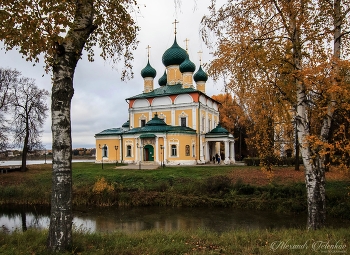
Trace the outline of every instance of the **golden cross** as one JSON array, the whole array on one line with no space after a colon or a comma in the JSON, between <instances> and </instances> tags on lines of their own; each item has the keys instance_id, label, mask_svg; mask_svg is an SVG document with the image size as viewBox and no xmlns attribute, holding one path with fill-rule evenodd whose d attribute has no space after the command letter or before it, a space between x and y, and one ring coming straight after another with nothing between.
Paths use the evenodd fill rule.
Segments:
<instances>
[{"instance_id":1,"label":"golden cross","mask_svg":"<svg viewBox=\"0 0 350 255\"><path fill-rule=\"evenodd\" d=\"M189 39L187 37L184 41L186 45L186 51L188 51L188 45Z\"/></svg>"},{"instance_id":2,"label":"golden cross","mask_svg":"<svg viewBox=\"0 0 350 255\"><path fill-rule=\"evenodd\" d=\"M148 58L149 60L150 52L150 48L152 48L148 45L146 48L148 51Z\"/></svg>"},{"instance_id":3,"label":"golden cross","mask_svg":"<svg viewBox=\"0 0 350 255\"><path fill-rule=\"evenodd\" d=\"M180 22L175 19L175 21L171 24L174 24L175 28L175 36L177 33L176 24Z\"/></svg>"},{"instance_id":4,"label":"golden cross","mask_svg":"<svg viewBox=\"0 0 350 255\"><path fill-rule=\"evenodd\" d=\"M196 53L200 54L199 55L200 65L202 64L202 53L204 52L200 51Z\"/></svg>"}]
</instances>

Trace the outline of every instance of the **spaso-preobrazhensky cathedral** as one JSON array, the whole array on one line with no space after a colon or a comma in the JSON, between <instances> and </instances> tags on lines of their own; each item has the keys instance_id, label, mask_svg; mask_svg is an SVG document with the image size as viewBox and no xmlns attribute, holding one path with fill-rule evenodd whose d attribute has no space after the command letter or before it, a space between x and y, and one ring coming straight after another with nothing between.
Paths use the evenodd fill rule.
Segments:
<instances>
[{"instance_id":1,"label":"spaso-preobrazhensky cathedral","mask_svg":"<svg viewBox=\"0 0 350 255\"><path fill-rule=\"evenodd\" d=\"M163 162L167 165L186 165L203 164L210 161L215 154L224 155L222 162L226 164L233 163L235 159L234 150L234 138L228 131L220 126L218 109L220 104L205 93L206 82L208 77L200 64L197 70L195 65L189 58L188 52L177 44L176 33L173 45L165 51L162 57L162 61L166 69L164 73L158 80L159 87L154 88L154 80L156 76L156 70L150 65L149 58L145 67L140 71L144 81L144 91L140 94L127 98L129 115L129 119L121 127L107 129L95 135L96 141L96 162L122 162L132 164L148 161L161 165ZM224 144L220 151L220 141Z\"/></svg>"}]
</instances>

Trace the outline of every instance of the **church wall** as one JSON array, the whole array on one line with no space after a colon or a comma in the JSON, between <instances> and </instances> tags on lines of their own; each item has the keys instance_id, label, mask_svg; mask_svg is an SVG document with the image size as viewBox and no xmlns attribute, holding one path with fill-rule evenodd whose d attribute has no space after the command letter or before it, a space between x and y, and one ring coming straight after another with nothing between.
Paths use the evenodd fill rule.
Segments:
<instances>
[{"instance_id":1,"label":"church wall","mask_svg":"<svg viewBox=\"0 0 350 255\"><path fill-rule=\"evenodd\" d=\"M186 134L181 133L177 134L168 134L167 137L167 142L166 155L165 153L166 161L165 159L166 164L174 165L177 164L194 164L195 162L197 153L196 152L196 135L194 134ZM173 150L173 146L176 146L176 155L172 155L174 151Z\"/></svg>"},{"instance_id":2,"label":"church wall","mask_svg":"<svg viewBox=\"0 0 350 255\"><path fill-rule=\"evenodd\" d=\"M171 123L171 111L166 111L158 110L154 109L154 111L158 113L158 116L159 118L164 120L166 124L170 125Z\"/></svg>"},{"instance_id":3,"label":"church wall","mask_svg":"<svg viewBox=\"0 0 350 255\"><path fill-rule=\"evenodd\" d=\"M146 123L150 120L149 115L149 111L145 111L143 112L134 113L133 116L133 126L134 124L133 128L140 127L141 125L141 120L145 120L145 124Z\"/></svg>"},{"instance_id":4,"label":"church wall","mask_svg":"<svg viewBox=\"0 0 350 255\"><path fill-rule=\"evenodd\" d=\"M103 152L106 156L103 158L103 162L115 162L116 158L120 163L121 159L121 143L120 136L107 136L109 137L97 138L96 139L96 162L102 162L102 156ZM105 144L106 147L105 152L103 148ZM118 146L118 150L115 149L115 146Z\"/></svg>"},{"instance_id":5,"label":"church wall","mask_svg":"<svg viewBox=\"0 0 350 255\"><path fill-rule=\"evenodd\" d=\"M193 128L193 117L192 110L191 108L189 109L183 109L175 110L175 125L177 126L181 126L181 118L186 118L186 126Z\"/></svg>"}]
</instances>

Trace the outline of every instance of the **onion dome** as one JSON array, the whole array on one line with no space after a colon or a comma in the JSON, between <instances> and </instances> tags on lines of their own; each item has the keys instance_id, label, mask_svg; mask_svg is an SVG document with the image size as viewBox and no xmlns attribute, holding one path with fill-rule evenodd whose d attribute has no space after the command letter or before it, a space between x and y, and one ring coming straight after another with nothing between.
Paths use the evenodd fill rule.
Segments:
<instances>
[{"instance_id":1,"label":"onion dome","mask_svg":"<svg viewBox=\"0 0 350 255\"><path fill-rule=\"evenodd\" d=\"M173 44L170 48L165 51L162 57L162 61L163 63L166 67L172 65L179 65L185 60L188 55L186 51L177 44L176 38L176 36Z\"/></svg>"},{"instance_id":2,"label":"onion dome","mask_svg":"<svg viewBox=\"0 0 350 255\"><path fill-rule=\"evenodd\" d=\"M128 120L121 126L124 128L129 128L130 126L129 120Z\"/></svg>"},{"instance_id":3,"label":"onion dome","mask_svg":"<svg viewBox=\"0 0 350 255\"><path fill-rule=\"evenodd\" d=\"M194 74L193 78L195 82L202 81L206 82L208 80L208 76L203 70L201 66L200 66L198 71Z\"/></svg>"},{"instance_id":4,"label":"onion dome","mask_svg":"<svg viewBox=\"0 0 350 255\"><path fill-rule=\"evenodd\" d=\"M167 75L165 70L164 73L162 77L158 80L158 84L161 86L165 86L167 83Z\"/></svg>"},{"instance_id":5,"label":"onion dome","mask_svg":"<svg viewBox=\"0 0 350 255\"><path fill-rule=\"evenodd\" d=\"M190 61L188 54L186 58L180 65L179 68L181 73L189 72L193 73L195 71L196 67L194 63Z\"/></svg>"},{"instance_id":6,"label":"onion dome","mask_svg":"<svg viewBox=\"0 0 350 255\"><path fill-rule=\"evenodd\" d=\"M156 71L150 64L148 59L148 62L146 66L146 67L141 70L141 75L143 78L150 77L155 78L156 74Z\"/></svg>"}]
</instances>

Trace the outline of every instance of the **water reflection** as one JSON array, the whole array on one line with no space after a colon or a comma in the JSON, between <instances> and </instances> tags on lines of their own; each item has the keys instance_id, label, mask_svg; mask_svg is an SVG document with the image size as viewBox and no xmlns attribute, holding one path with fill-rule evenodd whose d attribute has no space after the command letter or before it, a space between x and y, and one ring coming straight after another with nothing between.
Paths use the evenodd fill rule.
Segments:
<instances>
[{"instance_id":1,"label":"water reflection","mask_svg":"<svg viewBox=\"0 0 350 255\"><path fill-rule=\"evenodd\" d=\"M297 228L305 228L306 218L304 215L284 215L271 212L266 212L246 210L241 210L229 208L176 208L154 207L142 207L140 208L110 208L96 209L86 208L75 211L73 220L74 228L85 232L107 232L120 231L130 233L145 230L155 229L165 231L199 229L206 229L220 233L236 229L247 229L245 230L260 229ZM13 208L0 208L0 225L3 231L10 232L16 230L24 230L28 228L46 229L49 225L49 210L41 208L26 208L26 210ZM349 222L345 223L335 219L327 226L334 227L346 227L350 225Z\"/></svg>"},{"instance_id":2,"label":"water reflection","mask_svg":"<svg viewBox=\"0 0 350 255\"><path fill-rule=\"evenodd\" d=\"M0 161L0 166L20 166L22 162L17 160L13 160L15 161ZM27 160L26 163L27 165L40 164L45 164L45 161L46 160ZM73 163L82 162L95 162L95 160L93 159L73 159L72 161ZM48 164L52 164L52 159L48 159L46 162Z\"/></svg>"}]
</instances>

